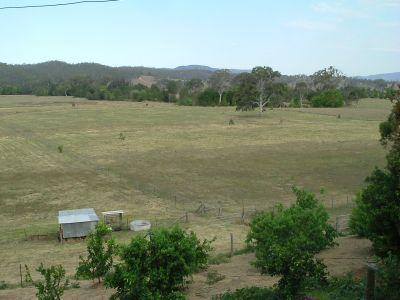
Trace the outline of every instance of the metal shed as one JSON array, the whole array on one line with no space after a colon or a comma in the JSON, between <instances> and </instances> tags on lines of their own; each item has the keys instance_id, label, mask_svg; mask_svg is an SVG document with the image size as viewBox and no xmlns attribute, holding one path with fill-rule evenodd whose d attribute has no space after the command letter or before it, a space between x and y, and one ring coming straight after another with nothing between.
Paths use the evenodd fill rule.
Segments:
<instances>
[{"instance_id":1,"label":"metal shed","mask_svg":"<svg viewBox=\"0 0 400 300\"><path fill-rule=\"evenodd\" d=\"M94 229L99 220L93 208L85 208L83 209L69 210L59 211L58 220L60 228L60 238L63 239L67 238L84 237L92 230Z\"/></svg>"}]
</instances>

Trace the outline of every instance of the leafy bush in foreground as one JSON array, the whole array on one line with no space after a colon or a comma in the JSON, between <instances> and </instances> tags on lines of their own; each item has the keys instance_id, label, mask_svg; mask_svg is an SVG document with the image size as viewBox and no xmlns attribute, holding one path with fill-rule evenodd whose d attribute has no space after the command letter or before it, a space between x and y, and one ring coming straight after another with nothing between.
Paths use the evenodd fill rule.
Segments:
<instances>
[{"instance_id":1,"label":"leafy bush in foreground","mask_svg":"<svg viewBox=\"0 0 400 300\"><path fill-rule=\"evenodd\" d=\"M61 265L53 266L46 268L41 264L36 270L43 276L44 280L40 281L33 281L27 267L27 280L35 286L37 290L36 295L39 300L60 300L65 290L69 285L69 280L65 278L65 269Z\"/></svg>"},{"instance_id":2,"label":"leafy bush in foreground","mask_svg":"<svg viewBox=\"0 0 400 300\"><path fill-rule=\"evenodd\" d=\"M377 299L393 300L400 299L400 271L400 257L389 253L387 257L383 258L378 261L377 284Z\"/></svg>"},{"instance_id":3,"label":"leafy bush in foreground","mask_svg":"<svg viewBox=\"0 0 400 300\"><path fill-rule=\"evenodd\" d=\"M278 290L281 299L291 299L297 297L303 293L307 286L308 279L312 278L323 281L326 277L325 265L319 260L315 258L315 254L326 248L334 245L334 239L338 236L333 227L328 222L329 216L323 206L319 204L314 194L294 188L297 199L296 203L286 210L281 206L277 206L275 212L265 212L258 215L251 221L247 242L253 246L255 251L256 257L255 266L260 269L262 273L269 274L273 276L281 276L278 285Z\"/></svg>"},{"instance_id":4,"label":"leafy bush in foreground","mask_svg":"<svg viewBox=\"0 0 400 300\"><path fill-rule=\"evenodd\" d=\"M279 299L274 290L269 288L253 287L247 287L245 288L239 289L233 292L228 291L223 294L216 296L213 297L212 300L277 300Z\"/></svg>"},{"instance_id":5,"label":"leafy bush in foreground","mask_svg":"<svg viewBox=\"0 0 400 300\"><path fill-rule=\"evenodd\" d=\"M392 111L387 120L380 125L381 141L382 144L391 146L389 153L386 157L387 163L385 169L380 169L376 168L366 180L366 185L363 189L359 200L352 214L352 228L359 234L366 237L372 241L374 249L377 255L384 257L390 252L395 255L400 256L400 156L400 90L398 90L390 96L393 103L394 103Z\"/></svg>"},{"instance_id":6,"label":"leafy bush in foreground","mask_svg":"<svg viewBox=\"0 0 400 300\"><path fill-rule=\"evenodd\" d=\"M113 299L183 299L185 298L181 292L186 283L186 279L195 272L206 266L209 251L211 250L210 241L204 240L202 243L193 232L187 233L179 227L175 227L171 229L156 229L151 231L148 238L141 236L135 236L127 246L121 246L120 257L121 262L115 266L113 271L107 275L105 282L107 287L111 288L115 288L117 292L113 295Z\"/></svg>"},{"instance_id":7,"label":"leafy bush in foreground","mask_svg":"<svg viewBox=\"0 0 400 300\"><path fill-rule=\"evenodd\" d=\"M80 261L77 270L76 274L77 278L93 279L97 278L99 283L111 268L113 263L113 256L115 252L116 247L114 239L105 240L106 236L111 233L112 229L100 221L96 226L95 230L88 235L87 240L87 249L88 255L86 259L80 256Z\"/></svg>"}]
</instances>

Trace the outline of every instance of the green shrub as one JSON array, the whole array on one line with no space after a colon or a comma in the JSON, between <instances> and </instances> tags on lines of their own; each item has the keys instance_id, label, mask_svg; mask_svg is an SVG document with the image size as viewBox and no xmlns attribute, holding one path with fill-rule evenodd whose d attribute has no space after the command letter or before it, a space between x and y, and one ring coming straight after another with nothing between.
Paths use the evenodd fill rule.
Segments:
<instances>
[{"instance_id":1,"label":"green shrub","mask_svg":"<svg viewBox=\"0 0 400 300\"><path fill-rule=\"evenodd\" d=\"M86 259L80 256L80 261L77 269L76 278L93 279L97 278L99 283L111 268L113 264L113 256L115 252L116 248L115 241L111 239L106 240L107 235L111 233L112 229L100 221L96 226L95 230L91 232L87 238L87 257Z\"/></svg>"},{"instance_id":2,"label":"green shrub","mask_svg":"<svg viewBox=\"0 0 400 300\"><path fill-rule=\"evenodd\" d=\"M188 97L184 98L178 99L177 104L181 106L192 106L193 104L193 100L190 98L186 98Z\"/></svg>"},{"instance_id":3,"label":"green shrub","mask_svg":"<svg viewBox=\"0 0 400 300\"><path fill-rule=\"evenodd\" d=\"M247 242L254 247L256 258L255 265L263 273L281 277L278 284L278 290L282 299L288 299L297 297L302 294L307 287L308 278L314 278L318 280L324 280L326 276L325 265L319 260L315 258L315 254L328 247L333 246L337 234L333 227L328 223L329 217L324 207L319 203L314 194L294 188L297 199L295 204L285 210L282 205L276 207L275 212L265 212L258 215L251 221Z\"/></svg>"},{"instance_id":4,"label":"green shrub","mask_svg":"<svg viewBox=\"0 0 400 300\"><path fill-rule=\"evenodd\" d=\"M400 299L400 257L392 254L388 253L387 257L378 260L377 283L377 299L393 300Z\"/></svg>"},{"instance_id":5,"label":"green shrub","mask_svg":"<svg viewBox=\"0 0 400 300\"><path fill-rule=\"evenodd\" d=\"M313 107L340 107L344 106L344 102L345 103L343 94L338 90L330 90L324 91L317 95L313 97L312 96L311 102Z\"/></svg>"},{"instance_id":6,"label":"green shrub","mask_svg":"<svg viewBox=\"0 0 400 300\"><path fill-rule=\"evenodd\" d=\"M26 265L27 275L27 281L31 283L35 286L37 290L36 295L39 300L60 300L65 290L69 285L69 280L65 278L65 269L61 265L53 266L46 268L41 263L40 266L35 270L43 276L43 280L39 281L33 281L30 274L29 270Z\"/></svg>"},{"instance_id":7,"label":"green shrub","mask_svg":"<svg viewBox=\"0 0 400 300\"><path fill-rule=\"evenodd\" d=\"M368 231L369 217L368 210L365 204L363 203L361 193L358 193L355 200L355 205L353 209L350 217L349 224L350 230L352 234L355 234L361 237L365 237L368 235Z\"/></svg>"},{"instance_id":8,"label":"green shrub","mask_svg":"<svg viewBox=\"0 0 400 300\"><path fill-rule=\"evenodd\" d=\"M269 288L253 287L245 287L247 288L237 289L237 290L233 292L229 291L223 294L212 297L213 300L278 300L280 299L274 290Z\"/></svg>"},{"instance_id":9,"label":"green shrub","mask_svg":"<svg viewBox=\"0 0 400 300\"><path fill-rule=\"evenodd\" d=\"M198 104L201 106L214 106L218 105L219 100L219 96L218 92L212 89L207 89L201 93L198 97Z\"/></svg>"},{"instance_id":10,"label":"green shrub","mask_svg":"<svg viewBox=\"0 0 400 300\"><path fill-rule=\"evenodd\" d=\"M129 244L125 246L121 246L120 257L120 263L115 266L113 271L107 275L105 282L107 287L116 289L116 293L113 296L114 299L185 299L181 291L186 284L186 280L190 275L206 266L209 251L211 251L210 241L204 240L202 243L193 232L187 233L179 227L174 227L171 229L159 228L150 231L148 238L139 235L133 238Z\"/></svg>"},{"instance_id":11,"label":"green shrub","mask_svg":"<svg viewBox=\"0 0 400 300\"><path fill-rule=\"evenodd\" d=\"M0 290L3 290L8 288L8 284L4 281L2 279L0 282Z\"/></svg>"},{"instance_id":12,"label":"green shrub","mask_svg":"<svg viewBox=\"0 0 400 300\"><path fill-rule=\"evenodd\" d=\"M59 145L57 148L57 149L59 153L63 153L63 145Z\"/></svg>"}]
</instances>

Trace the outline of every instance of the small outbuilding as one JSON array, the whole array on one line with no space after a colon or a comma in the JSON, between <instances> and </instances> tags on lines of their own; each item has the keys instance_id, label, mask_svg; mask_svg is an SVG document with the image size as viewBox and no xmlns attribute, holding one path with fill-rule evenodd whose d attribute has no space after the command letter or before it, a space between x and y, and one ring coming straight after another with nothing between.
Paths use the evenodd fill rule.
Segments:
<instances>
[{"instance_id":1,"label":"small outbuilding","mask_svg":"<svg viewBox=\"0 0 400 300\"><path fill-rule=\"evenodd\" d=\"M117 210L113 211L110 211L102 212L104 223L110 226L115 231L123 230L122 229L123 223L123 219L124 211L122 210Z\"/></svg>"},{"instance_id":2,"label":"small outbuilding","mask_svg":"<svg viewBox=\"0 0 400 300\"><path fill-rule=\"evenodd\" d=\"M97 223L98 223L99 219L95 212L93 208L86 208L82 209L70 210L59 211L58 219L60 232L59 233L60 239L83 237L87 236L90 231L94 230Z\"/></svg>"}]
</instances>

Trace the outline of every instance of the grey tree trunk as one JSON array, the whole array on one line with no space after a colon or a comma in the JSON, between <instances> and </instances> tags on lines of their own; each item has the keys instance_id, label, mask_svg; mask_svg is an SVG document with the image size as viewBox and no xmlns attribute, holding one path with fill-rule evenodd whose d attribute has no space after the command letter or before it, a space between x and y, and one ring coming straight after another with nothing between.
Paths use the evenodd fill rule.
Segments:
<instances>
[{"instance_id":1,"label":"grey tree trunk","mask_svg":"<svg viewBox=\"0 0 400 300\"><path fill-rule=\"evenodd\" d=\"M220 92L219 93L219 105L221 105L223 92L224 91Z\"/></svg>"}]
</instances>

